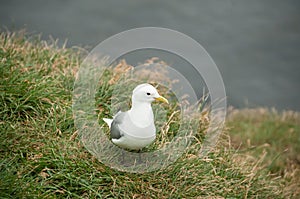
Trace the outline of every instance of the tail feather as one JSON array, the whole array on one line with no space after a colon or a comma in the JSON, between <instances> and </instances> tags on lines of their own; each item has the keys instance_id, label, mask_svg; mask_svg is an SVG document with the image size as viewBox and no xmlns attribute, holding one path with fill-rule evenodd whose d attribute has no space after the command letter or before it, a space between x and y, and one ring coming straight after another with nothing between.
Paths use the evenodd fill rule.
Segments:
<instances>
[{"instance_id":1,"label":"tail feather","mask_svg":"<svg viewBox=\"0 0 300 199\"><path fill-rule=\"evenodd\" d=\"M109 127L110 128L111 128L111 124L113 120L114 119L104 118L103 117L103 122L104 120L105 124L106 122Z\"/></svg>"}]
</instances>

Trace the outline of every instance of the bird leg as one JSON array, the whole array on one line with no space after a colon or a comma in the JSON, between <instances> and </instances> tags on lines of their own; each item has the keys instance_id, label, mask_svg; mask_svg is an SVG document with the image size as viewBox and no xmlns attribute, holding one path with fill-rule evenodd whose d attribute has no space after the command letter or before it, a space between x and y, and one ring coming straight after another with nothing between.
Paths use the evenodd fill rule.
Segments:
<instances>
[{"instance_id":1,"label":"bird leg","mask_svg":"<svg viewBox=\"0 0 300 199\"><path fill-rule=\"evenodd\" d=\"M124 164L125 161L124 156L124 150L122 148L121 154L122 152L121 157L122 155L121 164Z\"/></svg>"},{"instance_id":2,"label":"bird leg","mask_svg":"<svg viewBox=\"0 0 300 199\"><path fill-rule=\"evenodd\" d=\"M143 150L139 149L138 152L139 155L138 162L140 165L142 162L141 155L141 151Z\"/></svg>"}]
</instances>

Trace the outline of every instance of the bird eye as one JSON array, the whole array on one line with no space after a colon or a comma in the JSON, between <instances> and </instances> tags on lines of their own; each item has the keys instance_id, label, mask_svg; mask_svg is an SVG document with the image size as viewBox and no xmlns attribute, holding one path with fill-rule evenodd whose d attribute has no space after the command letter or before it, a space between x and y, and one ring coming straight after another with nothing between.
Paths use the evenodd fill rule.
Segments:
<instances>
[{"instance_id":1,"label":"bird eye","mask_svg":"<svg viewBox=\"0 0 300 199\"><path fill-rule=\"evenodd\" d=\"M148 96L152 94L148 93L150 92L146 93Z\"/></svg>"}]
</instances>

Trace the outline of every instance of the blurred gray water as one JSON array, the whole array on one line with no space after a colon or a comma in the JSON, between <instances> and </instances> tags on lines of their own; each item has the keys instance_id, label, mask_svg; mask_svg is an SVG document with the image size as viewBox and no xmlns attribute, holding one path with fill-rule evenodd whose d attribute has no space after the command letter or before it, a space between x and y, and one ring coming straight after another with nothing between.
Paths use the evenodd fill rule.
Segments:
<instances>
[{"instance_id":1,"label":"blurred gray water","mask_svg":"<svg viewBox=\"0 0 300 199\"><path fill-rule=\"evenodd\" d=\"M68 38L68 46L87 46L91 49L106 38L118 33L132 28L148 26L171 28L188 35L200 43L208 52L216 63L223 77L228 97L229 104L238 107L253 107L260 106L275 107L279 109L287 109L300 110L300 19L300 0L191 0L187 1L173 0L127 0L119 1L115 0L105 1L93 0L89 1L69 0L36 1L32 0L0 0L0 21L1 29L18 30L25 27L29 33L42 33L44 39L49 39L49 34L54 38L59 38L61 42ZM136 64L148 56L139 54L139 57L129 56L129 63ZM185 70L187 76L196 84L199 77L195 76L192 70ZM166 56L164 58L171 64L185 66L181 60L172 60Z\"/></svg>"}]
</instances>

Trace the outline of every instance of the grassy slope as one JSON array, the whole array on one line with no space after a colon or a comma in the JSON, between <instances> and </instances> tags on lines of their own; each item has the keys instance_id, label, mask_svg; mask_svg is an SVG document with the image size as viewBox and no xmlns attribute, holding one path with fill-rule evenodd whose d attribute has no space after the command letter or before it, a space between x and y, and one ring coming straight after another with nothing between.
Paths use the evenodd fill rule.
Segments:
<instances>
[{"instance_id":1,"label":"grassy slope","mask_svg":"<svg viewBox=\"0 0 300 199\"><path fill-rule=\"evenodd\" d=\"M257 157L261 156L265 156L262 163L267 170L272 173L284 177L288 183L286 184L285 189L287 192L291 192L296 198L300 197L300 154L299 156L300 148L300 114L292 111L277 112L276 110L270 110L263 108L252 109L234 110L230 113L227 121L227 125L230 126L230 134L232 138L232 144L234 147L239 149L239 153L246 155Z\"/></svg>"},{"instance_id":2,"label":"grassy slope","mask_svg":"<svg viewBox=\"0 0 300 199\"><path fill-rule=\"evenodd\" d=\"M275 178L268 175L268 170L262 168L261 159L253 157L251 162L234 153L225 135L220 142L219 148L214 151L207 160L201 160L189 150L174 164L170 166L165 170L142 174L134 174L115 171L102 164L90 155L81 144L76 135L72 117L71 98L74 76L80 62L79 54L69 49L58 48L54 45L33 38L29 40L21 33L1 33L0 40L0 154L0 198L26 198L30 197L65 198L103 198L107 197L144 198L189 198L194 197L257 198L283 198L291 195L291 191L287 191L282 188L287 182L283 179ZM194 149L200 146L193 145Z\"/></svg>"}]
</instances>

